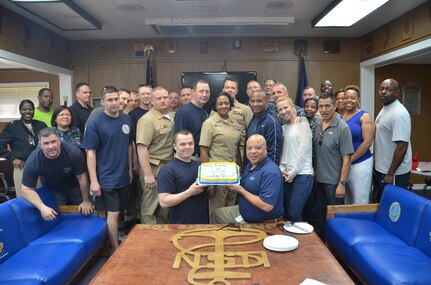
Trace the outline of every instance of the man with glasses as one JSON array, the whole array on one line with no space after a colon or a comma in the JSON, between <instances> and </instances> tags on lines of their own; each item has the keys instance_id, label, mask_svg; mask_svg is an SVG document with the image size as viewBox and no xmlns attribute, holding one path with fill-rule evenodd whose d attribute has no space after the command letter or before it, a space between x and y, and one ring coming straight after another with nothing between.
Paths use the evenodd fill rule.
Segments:
<instances>
[{"instance_id":1,"label":"man with glasses","mask_svg":"<svg viewBox=\"0 0 431 285\"><path fill-rule=\"evenodd\" d=\"M90 105L91 97L91 90L90 86L86 83L77 83L75 94L77 101L68 108L72 114L73 122L71 127L75 127L79 128L82 134L84 134L85 128L86 123L90 114L93 109Z\"/></svg>"},{"instance_id":2,"label":"man with glasses","mask_svg":"<svg viewBox=\"0 0 431 285\"><path fill-rule=\"evenodd\" d=\"M351 133L347 124L336 115L335 108L335 96L331 93L322 93L318 100L318 107L322 120L316 127L313 139L313 153L315 157L316 170L315 177L316 187L315 192L316 202L315 213L313 213L313 220L316 232L320 237L324 238L324 231L327 205L337 205L344 204L346 181L349 172L351 161L351 155L354 152L353 147Z\"/></svg>"},{"instance_id":3,"label":"man with glasses","mask_svg":"<svg viewBox=\"0 0 431 285\"><path fill-rule=\"evenodd\" d=\"M191 101L182 107L177 112L175 116L174 133L175 133L182 129L188 130L192 133L194 141L194 153L192 154L192 158L199 161L200 151L199 144L202 126L203 122L208 118L208 114L202 107L209 101L210 97L210 88L208 82L203 80L199 80L195 82L194 87L192 94L193 94Z\"/></svg>"},{"instance_id":4,"label":"man with glasses","mask_svg":"<svg viewBox=\"0 0 431 285\"><path fill-rule=\"evenodd\" d=\"M268 102L273 101L275 100L272 97L272 89L275 83L276 83L275 80L271 79L272 78L268 78L264 80L263 87L264 87L263 90L267 96L268 100Z\"/></svg>"},{"instance_id":5,"label":"man with glasses","mask_svg":"<svg viewBox=\"0 0 431 285\"><path fill-rule=\"evenodd\" d=\"M141 223L148 224L167 223L167 209L162 209L159 205L157 187L157 179L160 169L172 159L173 155L173 131L174 123L173 116L170 112L168 91L162 87L156 87L152 90L151 101L153 108L149 111L138 121L136 139L137 150L140 168L139 171L141 184L143 189L141 208Z\"/></svg>"}]
</instances>

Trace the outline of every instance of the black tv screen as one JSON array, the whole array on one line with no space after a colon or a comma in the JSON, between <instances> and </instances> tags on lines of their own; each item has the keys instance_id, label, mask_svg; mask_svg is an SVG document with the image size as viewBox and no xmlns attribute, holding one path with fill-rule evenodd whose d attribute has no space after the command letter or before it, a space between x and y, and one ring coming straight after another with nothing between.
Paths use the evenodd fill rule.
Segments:
<instances>
[{"instance_id":1,"label":"black tv screen","mask_svg":"<svg viewBox=\"0 0 431 285\"><path fill-rule=\"evenodd\" d=\"M205 103L204 109L209 113L210 113L215 103L214 100L216 95L222 91L223 84L224 78L234 78L238 80L239 84L238 89L237 100L244 104L248 104L248 97L246 93L246 87L248 82L252 80L256 80L256 71L249 71L247 72L182 72L181 77L182 86L189 86L193 87L194 83L198 80L202 79L208 82L210 87L211 95L210 99L206 105Z\"/></svg>"}]
</instances>

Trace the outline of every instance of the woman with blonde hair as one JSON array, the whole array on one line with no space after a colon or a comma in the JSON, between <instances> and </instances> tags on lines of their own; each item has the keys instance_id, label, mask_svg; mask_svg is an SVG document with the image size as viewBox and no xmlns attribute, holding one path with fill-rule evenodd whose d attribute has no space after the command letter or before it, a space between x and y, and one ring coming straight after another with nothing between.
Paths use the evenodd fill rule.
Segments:
<instances>
[{"instance_id":1,"label":"woman with blonde hair","mask_svg":"<svg viewBox=\"0 0 431 285\"><path fill-rule=\"evenodd\" d=\"M312 136L308 120L297 116L294 103L289 97L282 96L277 99L276 104L279 117L287 123L282 126L283 132L283 147L281 151L280 166L285 182L284 204L285 206L285 217L290 221L295 222L302 221L302 212L306 201L312 190L313 186L312 147Z\"/></svg>"}]
</instances>

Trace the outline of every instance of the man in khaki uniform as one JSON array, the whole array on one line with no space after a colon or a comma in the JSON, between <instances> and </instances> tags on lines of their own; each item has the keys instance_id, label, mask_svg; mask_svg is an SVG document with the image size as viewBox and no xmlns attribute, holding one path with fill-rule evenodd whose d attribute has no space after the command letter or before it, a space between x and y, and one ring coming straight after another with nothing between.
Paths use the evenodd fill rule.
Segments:
<instances>
[{"instance_id":1,"label":"man in khaki uniform","mask_svg":"<svg viewBox=\"0 0 431 285\"><path fill-rule=\"evenodd\" d=\"M241 131L241 139L239 148L240 152L239 156L237 161L242 169L241 163L244 159L244 154L245 136L247 127L253 115L253 114L249 106L243 104L239 102L236 98L238 91L238 85L239 85L237 80L233 78L226 78L223 83L223 87L222 91L227 93L231 95L234 100L234 105L229 113L229 117L235 120L239 126Z\"/></svg>"},{"instance_id":2,"label":"man in khaki uniform","mask_svg":"<svg viewBox=\"0 0 431 285\"><path fill-rule=\"evenodd\" d=\"M159 206L157 186L157 178L159 171L173 156L173 132L174 120L173 115L169 113L169 98L168 91L162 87L157 87L152 90L151 97L152 109L139 119L137 126L136 140L138 156L140 167L140 179L143 190L141 209L141 223L148 224L163 223L167 223L167 209L163 209Z\"/></svg>"},{"instance_id":3,"label":"man in khaki uniform","mask_svg":"<svg viewBox=\"0 0 431 285\"><path fill-rule=\"evenodd\" d=\"M238 148L240 140L241 132L240 128L237 122L229 115L231 111L230 109L233 103L233 99L228 97L229 95L225 93L221 93L216 96L216 107L217 111L208 119L203 123L202 128L199 145L200 145L200 154L201 162L237 162L238 152ZM210 194L209 207L209 213L218 208L228 206L234 206L236 199L236 193L223 186L217 186L216 190L214 186L210 186L208 190ZM221 107L217 106L219 101L225 104Z\"/></svg>"}]
</instances>

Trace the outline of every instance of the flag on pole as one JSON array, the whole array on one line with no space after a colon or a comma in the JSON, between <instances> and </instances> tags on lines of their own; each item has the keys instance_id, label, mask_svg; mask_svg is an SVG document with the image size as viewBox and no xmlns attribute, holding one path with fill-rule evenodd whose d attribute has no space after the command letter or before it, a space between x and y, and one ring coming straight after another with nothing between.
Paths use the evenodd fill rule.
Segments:
<instances>
[{"instance_id":1,"label":"flag on pole","mask_svg":"<svg viewBox=\"0 0 431 285\"><path fill-rule=\"evenodd\" d=\"M307 77L305 63L304 58L301 54L300 59L300 71L298 87L295 101L295 105L296 105L302 108L304 107L304 102L302 98L303 89L308 85L308 82Z\"/></svg>"},{"instance_id":2,"label":"flag on pole","mask_svg":"<svg viewBox=\"0 0 431 285\"><path fill-rule=\"evenodd\" d=\"M147 58L146 67L146 85L150 85L150 86L154 87L154 83L152 71L152 66L149 58Z\"/></svg>"}]
</instances>

